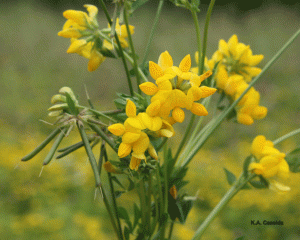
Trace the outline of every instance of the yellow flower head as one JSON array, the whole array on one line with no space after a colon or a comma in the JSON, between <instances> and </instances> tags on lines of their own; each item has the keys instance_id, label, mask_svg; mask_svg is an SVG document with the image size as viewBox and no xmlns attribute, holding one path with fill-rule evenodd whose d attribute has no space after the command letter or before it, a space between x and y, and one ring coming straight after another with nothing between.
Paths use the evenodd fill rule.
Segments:
<instances>
[{"instance_id":1,"label":"yellow flower head","mask_svg":"<svg viewBox=\"0 0 300 240\"><path fill-rule=\"evenodd\" d=\"M195 114L201 116L208 115L207 111L203 105L195 102L211 95L217 90L214 88L204 87L200 87L202 81L209 77L213 73L209 71L200 76L197 75L191 72L191 59L190 55L185 56L178 66L180 67L173 66L173 60L170 54L166 51L159 56L158 64L151 61L149 63L149 71L152 77L156 80L156 84L148 82L140 85L140 89L147 95L152 95L151 102L146 111L147 114L152 117L158 116L167 121L171 114L173 122L183 122L185 117L184 108L191 111Z\"/></svg>"},{"instance_id":2,"label":"yellow flower head","mask_svg":"<svg viewBox=\"0 0 300 240\"><path fill-rule=\"evenodd\" d=\"M281 152L275 148L273 142L266 140L265 136L259 135L253 140L251 148L251 153L256 157L256 162L250 163L249 167L249 171L251 171L258 175L261 175L266 178L274 178L276 177L281 178L287 178L289 175L289 166L285 159L285 154ZM282 191L288 191L290 187L287 187L277 182L273 179L270 179L270 188L275 189Z\"/></svg>"},{"instance_id":3,"label":"yellow flower head","mask_svg":"<svg viewBox=\"0 0 300 240\"><path fill-rule=\"evenodd\" d=\"M224 65L229 75L234 74L238 74L243 76L246 82L250 82L252 78L258 75L261 71L261 69L254 66L260 63L264 56L262 55L253 55L249 45L247 47L244 43L239 43L236 35L233 35L226 43L222 38L219 42L219 48L213 56L212 61L208 65L212 66L220 60L220 65Z\"/></svg>"}]
</instances>

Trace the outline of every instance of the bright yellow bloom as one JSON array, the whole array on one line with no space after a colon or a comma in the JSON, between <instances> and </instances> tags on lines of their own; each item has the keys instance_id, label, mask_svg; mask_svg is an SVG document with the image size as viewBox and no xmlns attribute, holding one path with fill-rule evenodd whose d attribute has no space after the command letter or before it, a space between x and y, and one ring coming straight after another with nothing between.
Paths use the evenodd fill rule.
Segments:
<instances>
[{"instance_id":1,"label":"bright yellow bloom","mask_svg":"<svg viewBox=\"0 0 300 240\"><path fill-rule=\"evenodd\" d=\"M157 64L153 62L149 61L149 70L151 75L156 81L156 85L153 83L144 83L140 85L140 89L147 95L152 95L151 102L146 111L147 114L152 117L158 116L168 121L171 113L172 119L171 123L178 122L184 122L185 114L182 109L184 108L191 111L195 114L201 116L209 114L203 105L195 102L200 100L213 94L216 90L215 88L206 87L204 86L200 87L201 82L210 76L213 72L209 71L200 76L199 76L194 73L190 72L191 66L191 60L190 55L185 56L180 63L179 67L173 66L173 60L169 53L165 50L160 56ZM171 134L169 131L167 135Z\"/></svg>"},{"instance_id":2,"label":"bright yellow bloom","mask_svg":"<svg viewBox=\"0 0 300 240\"><path fill-rule=\"evenodd\" d=\"M258 175L261 175L266 178L272 178L276 177L281 178L287 178L289 175L289 166L285 159L285 154L274 148L274 144L263 136L259 134L253 141L251 148L251 152L256 158L257 162L250 163L249 167L249 171L251 171ZM284 186L276 181L271 182L273 187L283 191L289 190L289 187Z\"/></svg>"},{"instance_id":3,"label":"bright yellow bloom","mask_svg":"<svg viewBox=\"0 0 300 240\"><path fill-rule=\"evenodd\" d=\"M262 55L253 55L249 45L247 47L244 43L239 43L236 35L232 35L227 44L222 38L219 42L219 48L213 56L212 60L208 65L213 65L220 61L220 65L224 65L228 74L238 74L243 76L246 82L250 82L252 78L258 75L261 71L261 69L254 66L260 63L264 56Z\"/></svg>"}]
</instances>

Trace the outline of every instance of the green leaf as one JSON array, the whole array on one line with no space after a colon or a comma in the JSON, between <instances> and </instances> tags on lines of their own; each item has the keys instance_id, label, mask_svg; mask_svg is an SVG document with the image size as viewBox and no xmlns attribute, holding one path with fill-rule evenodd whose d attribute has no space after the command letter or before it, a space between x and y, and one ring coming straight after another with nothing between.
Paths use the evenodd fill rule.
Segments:
<instances>
[{"instance_id":1,"label":"green leaf","mask_svg":"<svg viewBox=\"0 0 300 240\"><path fill-rule=\"evenodd\" d=\"M241 189L243 189L247 190L252 189L249 185L248 183L244 185Z\"/></svg>"},{"instance_id":2,"label":"green leaf","mask_svg":"<svg viewBox=\"0 0 300 240\"><path fill-rule=\"evenodd\" d=\"M287 154L287 156L298 154L300 153L300 146L298 146L298 147L294 149L294 150Z\"/></svg>"},{"instance_id":3,"label":"green leaf","mask_svg":"<svg viewBox=\"0 0 300 240\"><path fill-rule=\"evenodd\" d=\"M117 178L116 176L111 176L111 179L118 184L121 188L125 190L126 189Z\"/></svg>"},{"instance_id":4,"label":"green leaf","mask_svg":"<svg viewBox=\"0 0 300 240\"><path fill-rule=\"evenodd\" d=\"M243 173L246 179L248 176L248 171L249 165L253 160L253 156L251 155L249 156L244 160L243 169Z\"/></svg>"},{"instance_id":5,"label":"green leaf","mask_svg":"<svg viewBox=\"0 0 300 240\"><path fill-rule=\"evenodd\" d=\"M245 240L245 236L240 236L241 237L238 237L234 240Z\"/></svg>"},{"instance_id":6,"label":"green leaf","mask_svg":"<svg viewBox=\"0 0 300 240\"><path fill-rule=\"evenodd\" d=\"M130 231L131 233L133 229L132 226L132 225L130 221L129 216L125 208L121 207L118 207L118 214L121 219L125 219L124 220L126 223Z\"/></svg>"},{"instance_id":7,"label":"green leaf","mask_svg":"<svg viewBox=\"0 0 300 240\"><path fill-rule=\"evenodd\" d=\"M79 113L78 109L77 109L74 101L71 97L68 92L66 92L64 93L66 97L67 103L70 109L72 114L76 115L80 114Z\"/></svg>"},{"instance_id":8,"label":"green leaf","mask_svg":"<svg viewBox=\"0 0 300 240\"><path fill-rule=\"evenodd\" d=\"M231 185L236 181L236 179L235 175L225 168L223 168L225 172L227 179L227 180L230 186Z\"/></svg>"},{"instance_id":9,"label":"green leaf","mask_svg":"<svg viewBox=\"0 0 300 240\"><path fill-rule=\"evenodd\" d=\"M101 48L103 49L99 49L99 51L103 56L111 58L117 58L112 51L111 51L107 49Z\"/></svg>"},{"instance_id":10,"label":"green leaf","mask_svg":"<svg viewBox=\"0 0 300 240\"><path fill-rule=\"evenodd\" d=\"M129 240L130 238L130 236L129 236L131 232L130 232L129 228L125 226L124 230L124 234L125 240Z\"/></svg>"},{"instance_id":11,"label":"green leaf","mask_svg":"<svg viewBox=\"0 0 300 240\"><path fill-rule=\"evenodd\" d=\"M135 187L135 185L131 178L128 177L129 185L128 189L126 190L129 191L130 191L134 189Z\"/></svg>"},{"instance_id":12,"label":"green leaf","mask_svg":"<svg viewBox=\"0 0 300 240\"><path fill-rule=\"evenodd\" d=\"M131 9L131 13L132 13L137 9L149 1L150 0L136 0L136 1L132 3Z\"/></svg>"},{"instance_id":13,"label":"green leaf","mask_svg":"<svg viewBox=\"0 0 300 240\"><path fill-rule=\"evenodd\" d=\"M297 157L287 156L285 159L287 162L289 166L290 170L290 171L295 173L300 172L300 157Z\"/></svg>"},{"instance_id":14,"label":"green leaf","mask_svg":"<svg viewBox=\"0 0 300 240\"><path fill-rule=\"evenodd\" d=\"M259 182L258 180L253 180L248 182L252 185L252 186L259 189L268 188L269 184L267 180L266 179L259 175L258 177L260 178Z\"/></svg>"},{"instance_id":15,"label":"green leaf","mask_svg":"<svg viewBox=\"0 0 300 240\"><path fill-rule=\"evenodd\" d=\"M176 204L178 207L180 213L179 220L182 224L184 224L191 209L193 204L192 200L184 200L184 197L183 197L178 201L177 200Z\"/></svg>"}]
</instances>

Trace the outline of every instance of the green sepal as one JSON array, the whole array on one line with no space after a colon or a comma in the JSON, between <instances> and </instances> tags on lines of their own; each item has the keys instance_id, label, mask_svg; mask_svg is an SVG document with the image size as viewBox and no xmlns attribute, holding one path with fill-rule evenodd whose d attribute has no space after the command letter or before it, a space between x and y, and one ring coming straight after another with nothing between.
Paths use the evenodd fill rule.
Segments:
<instances>
[{"instance_id":1,"label":"green sepal","mask_svg":"<svg viewBox=\"0 0 300 240\"><path fill-rule=\"evenodd\" d=\"M248 182L252 185L252 186L258 189L262 189L267 188L269 187L269 183L268 182L265 178L260 175L258 175L258 176L260 180L259 181L257 180L253 180Z\"/></svg>"},{"instance_id":2,"label":"green sepal","mask_svg":"<svg viewBox=\"0 0 300 240\"><path fill-rule=\"evenodd\" d=\"M117 58L117 56L111 51L107 49L103 48L98 51L105 57L113 58Z\"/></svg>"},{"instance_id":3,"label":"green sepal","mask_svg":"<svg viewBox=\"0 0 300 240\"><path fill-rule=\"evenodd\" d=\"M120 191L118 190L114 192L114 194L115 198L119 198L124 192L125 194L125 191Z\"/></svg>"},{"instance_id":4,"label":"green sepal","mask_svg":"<svg viewBox=\"0 0 300 240\"><path fill-rule=\"evenodd\" d=\"M285 159L289 166L290 171L296 173L300 172L300 157L295 156L297 157L295 157L288 155Z\"/></svg>"},{"instance_id":5,"label":"green sepal","mask_svg":"<svg viewBox=\"0 0 300 240\"><path fill-rule=\"evenodd\" d=\"M236 181L236 176L231 172L225 168L223 168L225 172L227 180L230 186L231 185Z\"/></svg>"}]
</instances>

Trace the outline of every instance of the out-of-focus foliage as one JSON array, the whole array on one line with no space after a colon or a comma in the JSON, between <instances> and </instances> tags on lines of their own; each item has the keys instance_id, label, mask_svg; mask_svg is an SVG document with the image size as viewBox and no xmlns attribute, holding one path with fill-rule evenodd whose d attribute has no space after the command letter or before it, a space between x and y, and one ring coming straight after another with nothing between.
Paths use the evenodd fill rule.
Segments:
<instances>
[{"instance_id":1,"label":"out-of-focus foliage","mask_svg":"<svg viewBox=\"0 0 300 240\"><path fill-rule=\"evenodd\" d=\"M53 12L41 7L21 2L16 5L7 5L0 8L0 113L0 147L1 151L0 164L0 236L4 239L37 239L111 239L111 230L106 212L99 195L94 202L94 185L92 171L82 149L45 167L40 177L43 158L49 148L45 149L42 154L26 163L20 163L20 159L45 138L45 134L51 132L50 127L35 120L40 118L49 121L46 110L50 105L50 99L64 83L78 93L81 103L86 99L82 84L87 85L91 98L98 109L104 110L112 106L111 100L115 97L115 90L127 89L122 66L120 61L109 59L95 73L87 73L85 59L65 53L68 43L56 35L64 21L61 12ZM299 39L295 42L256 86L260 92L262 104L268 108L268 116L262 121L257 122L252 126L237 125L232 122L225 122L192 162L186 178L190 180L186 192L193 196L198 191L199 199L189 215L185 226L176 223L174 228L176 239L189 239L199 224L217 203L229 188L223 169L225 167L237 176L242 170L242 163L245 157L249 155L251 142L254 136L261 134L267 135L269 139L274 139L300 126L299 103L294 100L299 98ZM245 190L239 193L208 229L205 239L231 239L243 235L250 239L299 239L300 235L298 226L300 218L299 191L299 175L292 173L288 184L292 190L282 195L268 190ZM298 28L300 20L295 12L274 6L273 8L250 12L238 21L230 16L230 9L222 9L213 13L209 30L208 57L216 50L219 39L228 39L233 33L237 34L242 42L250 44L254 53L263 53L266 59L261 63L262 67L293 33ZM156 60L160 53L168 49L176 65L186 53L194 54L196 48L196 38L190 15L183 9L164 10L148 59ZM142 6L131 19L136 31L133 39L136 44L137 54L142 55L153 13ZM284 221L284 226L250 226L250 220L278 220ZM293 138L282 143L278 148L285 153L290 151L300 143ZM134 191L118 198L119 204L130 205L135 197ZM103 14L99 14L100 18L99 24L105 27L107 24ZM73 132L70 137L75 142L78 132ZM204 26L203 16L200 21ZM110 88L113 81L115 88Z\"/></svg>"}]
</instances>

